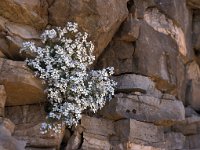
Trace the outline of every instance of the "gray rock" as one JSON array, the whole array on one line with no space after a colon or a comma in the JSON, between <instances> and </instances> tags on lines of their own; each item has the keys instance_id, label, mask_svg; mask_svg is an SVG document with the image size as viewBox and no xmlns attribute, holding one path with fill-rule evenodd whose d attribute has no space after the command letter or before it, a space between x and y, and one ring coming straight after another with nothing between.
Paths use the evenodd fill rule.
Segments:
<instances>
[{"instance_id":1,"label":"gray rock","mask_svg":"<svg viewBox=\"0 0 200 150\"><path fill-rule=\"evenodd\" d=\"M124 120L120 120L115 122L115 127L117 134L120 138L121 141L126 142L124 141L129 141L138 144L147 144L149 145L153 143L158 143L164 141L164 135L163 130L162 128L149 123L140 122L133 119L128 119Z\"/></svg>"},{"instance_id":2,"label":"gray rock","mask_svg":"<svg viewBox=\"0 0 200 150\"><path fill-rule=\"evenodd\" d=\"M97 118L86 116L84 115L81 120L81 126L85 129L84 132L87 133L95 134L100 135L107 136L115 134L114 128L114 124L113 121L101 118Z\"/></svg>"},{"instance_id":3,"label":"gray rock","mask_svg":"<svg viewBox=\"0 0 200 150\"><path fill-rule=\"evenodd\" d=\"M166 133L165 136L165 142L166 146L165 147L170 150L181 150L183 149L185 145L185 141L186 139L184 135L180 133L170 132L172 133Z\"/></svg>"},{"instance_id":4,"label":"gray rock","mask_svg":"<svg viewBox=\"0 0 200 150\"><path fill-rule=\"evenodd\" d=\"M127 74L123 75L114 77L114 79L117 83L117 91L122 92L133 92L138 91L144 93L146 93L148 95L152 95L156 97L160 98L162 95L160 91L156 89L155 83L151 80L151 78L145 76L133 74Z\"/></svg>"},{"instance_id":5,"label":"gray rock","mask_svg":"<svg viewBox=\"0 0 200 150\"><path fill-rule=\"evenodd\" d=\"M192 108L198 111L199 109L200 111L200 100L199 102L200 96L200 91L199 93L200 87L200 81L198 80L192 80L190 83L188 90L186 94L187 94L187 101L191 106Z\"/></svg>"},{"instance_id":6,"label":"gray rock","mask_svg":"<svg viewBox=\"0 0 200 150\"><path fill-rule=\"evenodd\" d=\"M172 100L160 99L148 96L140 95L142 96L128 95L127 96L115 98L113 99L102 109L101 114L105 117L109 119L115 120L119 120L125 118L133 118L139 121L149 122L166 126L169 126L173 124L184 120L185 118L185 110L183 105L181 101L176 100Z\"/></svg>"}]
</instances>

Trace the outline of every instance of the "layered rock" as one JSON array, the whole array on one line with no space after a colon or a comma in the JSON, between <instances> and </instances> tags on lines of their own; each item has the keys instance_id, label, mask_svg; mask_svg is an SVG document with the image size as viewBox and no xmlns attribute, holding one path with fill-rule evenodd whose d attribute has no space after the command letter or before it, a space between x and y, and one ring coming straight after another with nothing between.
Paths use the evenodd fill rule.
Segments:
<instances>
[{"instance_id":1,"label":"layered rock","mask_svg":"<svg viewBox=\"0 0 200 150\"><path fill-rule=\"evenodd\" d=\"M4 85L7 96L6 103L7 106L17 105L32 104L41 102L45 101L46 98L44 92L44 87L39 79L35 78L32 71L25 65L25 62L13 61L1 58L0 61L0 71L1 69L0 76L0 84Z\"/></svg>"},{"instance_id":2,"label":"layered rock","mask_svg":"<svg viewBox=\"0 0 200 150\"><path fill-rule=\"evenodd\" d=\"M68 0L64 2L61 0L57 0L59 1L54 1L54 2L49 9L49 13L50 15L49 20L50 24L55 25L63 25L67 22L65 21L73 20L77 22L81 28L88 32L91 36L95 45L95 54L97 58L101 53L108 44L119 27L120 25L128 15L128 11L126 1L112 0L106 1L108 0L100 1L96 0L92 1L77 0L73 1ZM58 10L60 9L62 10L55 13Z\"/></svg>"},{"instance_id":3,"label":"layered rock","mask_svg":"<svg viewBox=\"0 0 200 150\"><path fill-rule=\"evenodd\" d=\"M184 120L185 118L185 112L184 107L181 101L175 100L163 99L159 99L157 98L144 95L119 95L111 101L108 105L103 108L102 112L103 116L112 120L119 120L125 118L133 118L137 120L145 122L149 122L162 125L166 125L168 126L173 124Z\"/></svg>"},{"instance_id":4,"label":"layered rock","mask_svg":"<svg viewBox=\"0 0 200 150\"><path fill-rule=\"evenodd\" d=\"M65 128L65 126L63 125L60 133L49 132L45 134L42 134L40 129L41 127L41 123L43 123L47 120L45 120L46 114L44 110L44 105L40 104L36 104L32 105L18 106L6 107L6 117L7 117L14 122L16 126L13 135L16 139L23 141L26 143L26 147L33 148L41 147L48 148L53 148L57 149L59 148L61 143L64 136Z\"/></svg>"}]
</instances>

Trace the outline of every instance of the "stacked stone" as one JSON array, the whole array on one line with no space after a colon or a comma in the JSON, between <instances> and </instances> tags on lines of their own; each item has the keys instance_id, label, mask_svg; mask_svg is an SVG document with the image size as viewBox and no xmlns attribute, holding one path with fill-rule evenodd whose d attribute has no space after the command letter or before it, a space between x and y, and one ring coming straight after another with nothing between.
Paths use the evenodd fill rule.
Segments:
<instances>
[{"instance_id":1,"label":"stacked stone","mask_svg":"<svg viewBox=\"0 0 200 150\"><path fill-rule=\"evenodd\" d=\"M39 0L29 1L25 0L21 1L17 0L1 0L0 5L0 150L56 150L60 149L69 150L75 150L77 149L88 150L195 150L200 149L200 113L200 64L200 5L199 0L98 0ZM29 40L39 43L39 35L46 27L53 26L63 26L66 22L71 20L75 21L86 31L91 35L91 39L95 45L95 55L97 60L93 67L97 69L103 67L114 66L116 75L112 78L118 82L115 97L96 115L84 115L79 126L69 129L63 126L61 133L53 134L52 132L41 136L40 129L41 123L45 121L45 117L44 104L46 100L46 96L44 92L45 87L40 80L34 77L32 71L25 66L24 59L32 56L18 53L22 42Z\"/></svg>"}]
</instances>

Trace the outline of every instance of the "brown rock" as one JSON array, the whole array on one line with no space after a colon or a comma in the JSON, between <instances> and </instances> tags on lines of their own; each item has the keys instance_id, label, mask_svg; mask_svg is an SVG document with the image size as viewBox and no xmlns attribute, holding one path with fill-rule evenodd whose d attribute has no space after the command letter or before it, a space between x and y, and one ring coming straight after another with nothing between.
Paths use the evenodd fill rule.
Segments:
<instances>
[{"instance_id":1,"label":"brown rock","mask_svg":"<svg viewBox=\"0 0 200 150\"><path fill-rule=\"evenodd\" d=\"M82 137L81 133L77 130L76 129L71 137L70 137L68 142L67 143L67 147L66 145L65 150L77 150L80 146L82 141Z\"/></svg>"},{"instance_id":2,"label":"brown rock","mask_svg":"<svg viewBox=\"0 0 200 150\"><path fill-rule=\"evenodd\" d=\"M96 0L92 1L77 0L73 1L68 0L64 2L61 0L57 1L54 1L54 2L49 9L50 16L49 21L50 23L54 25L58 25L66 23L66 21L72 20L77 22L81 28L88 32L91 36L92 41L95 43L95 55L98 57L111 40L113 36L125 18L127 17L128 13L127 5L127 1L111 0L107 1L107 0L100 1Z\"/></svg>"},{"instance_id":3,"label":"brown rock","mask_svg":"<svg viewBox=\"0 0 200 150\"><path fill-rule=\"evenodd\" d=\"M122 25L120 29L120 31L119 35L121 40L129 42L133 42L136 41L139 35L140 25L138 20L134 19L133 19L132 15L129 15L129 16L126 20Z\"/></svg>"},{"instance_id":4,"label":"brown rock","mask_svg":"<svg viewBox=\"0 0 200 150\"><path fill-rule=\"evenodd\" d=\"M64 134L65 127L63 125L61 133L56 133L53 131L49 132L45 134L41 134L41 129L40 131L41 123L33 123L31 124L25 124L17 125L14 134L14 136L16 139L26 141L26 145L32 147L42 147L51 148L55 148L59 149L61 143L63 138ZM45 121L44 119L43 121Z\"/></svg>"},{"instance_id":5,"label":"brown rock","mask_svg":"<svg viewBox=\"0 0 200 150\"><path fill-rule=\"evenodd\" d=\"M0 84L4 85L7 95L6 105L8 106L19 105L32 104L40 102L45 101L46 98L44 92L44 87L39 79L35 78L31 70L27 68L24 62L14 61L4 59L0 59L0 66L1 70L0 75Z\"/></svg>"},{"instance_id":6,"label":"brown rock","mask_svg":"<svg viewBox=\"0 0 200 150\"><path fill-rule=\"evenodd\" d=\"M33 105L14 106L10 107L6 107L6 117L10 119L11 121L15 123L16 127L15 128L14 134L13 134L16 139L26 141L26 146L31 147L35 147L54 148L59 148L63 138L65 131L65 126L62 126L62 130L61 133L55 133L51 131L46 134L41 134L41 129L40 131L41 123L45 122L46 113L45 113L43 104L31 104Z\"/></svg>"},{"instance_id":7,"label":"brown rock","mask_svg":"<svg viewBox=\"0 0 200 150\"><path fill-rule=\"evenodd\" d=\"M110 43L98 60L97 63L97 67L100 68L105 68L109 66L113 66L115 70L115 73L116 75L124 73L128 73L132 72L133 65L132 62L132 56L134 52L134 48L132 43L130 43L118 40L114 40L110 42Z\"/></svg>"},{"instance_id":8,"label":"brown rock","mask_svg":"<svg viewBox=\"0 0 200 150\"><path fill-rule=\"evenodd\" d=\"M44 0L39 0L31 1L25 0L21 1L15 0L3 0L1 1L0 10L0 16L2 16L13 22L30 25L37 28L38 29L44 28L46 26L47 22L47 2Z\"/></svg>"},{"instance_id":9,"label":"brown rock","mask_svg":"<svg viewBox=\"0 0 200 150\"><path fill-rule=\"evenodd\" d=\"M4 123L0 123L0 149L3 150L25 150L25 142L19 141L15 139L15 138L11 136L11 132L13 131L11 131L13 127L13 123L12 123L6 119L2 122Z\"/></svg>"},{"instance_id":10,"label":"brown rock","mask_svg":"<svg viewBox=\"0 0 200 150\"><path fill-rule=\"evenodd\" d=\"M84 132L87 133L96 134L100 135L107 136L115 134L113 121L105 119L100 118L96 118L87 116L84 115L81 120L81 126L85 129Z\"/></svg>"},{"instance_id":11,"label":"brown rock","mask_svg":"<svg viewBox=\"0 0 200 150\"><path fill-rule=\"evenodd\" d=\"M5 117L10 119L15 125L26 124L37 124L45 120L46 114L44 110L44 104L34 104L30 105L14 106L5 107Z\"/></svg>"},{"instance_id":12,"label":"brown rock","mask_svg":"<svg viewBox=\"0 0 200 150\"><path fill-rule=\"evenodd\" d=\"M3 54L7 57L11 59L15 59L20 60L25 59L25 56L21 54L19 54L19 51L21 47L23 42L26 40L38 40L39 38L38 31L36 31L33 27L26 25L19 24L11 22L10 22L6 19L2 17L0 17L0 27L6 34L1 35L0 38L0 49Z\"/></svg>"},{"instance_id":13,"label":"brown rock","mask_svg":"<svg viewBox=\"0 0 200 150\"><path fill-rule=\"evenodd\" d=\"M149 145L153 143L158 143L162 141L164 141L164 136L162 128L151 124L149 123L140 122L132 119L127 119L125 120L120 120L116 122L115 123L115 127L117 134L122 142L129 141L137 144L141 144L143 145L147 144Z\"/></svg>"},{"instance_id":14,"label":"brown rock","mask_svg":"<svg viewBox=\"0 0 200 150\"><path fill-rule=\"evenodd\" d=\"M196 62L194 61L190 62L192 63L187 64L186 68L187 72L187 79L190 80L195 80L200 79L200 68Z\"/></svg>"},{"instance_id":15,"label":"brown rock","mask_svg":"<svg viewBox=\"0 0 200 150\"><path fill-rule=\"evenodd\" d=\"M156 82L156 87L161 90L171 94L174 95L178 95L179 99L183 99L184 101L184 97L185 93L184 92L186 87L185 82L185 76L184 78L185 73L184 69L183 60L179 57L177 43L176 45L175 41L168 36L155 31L155 30L143 22L141 26L140 35L138 40L136 43L136 49L133 57L134 71L140 74L146 75L152 77ZM153 60L152 58L153 55Z\"/></svg>"},{"instance_id":16,"label":"brown rock","mask_svg":"<svg viewBox=\"0 0 200 150\"><path fill-rule=\"evenodd\" d=\"M109 142L109 141L108 137L103 136L99 134L85 133L83 133L83 139L84 137L83 143L81 149L84 150L90 150L88 149L95 150L110 150L112 146L111 145Z\"/></svg>"},{"instance_id":17,"label":"brown rock","mask_svg":"<svg viewBox=\"0 0 200 150\"><path fill-rule=\"evenodd\" d=\"M0 117L4 116L4 109L6 101L6 93L5 89L3 85L0 85Z\"/></svg>"},{"instance_id":18,"label":"brown rock","mask_svg":"<svg viewBox=\"0 0 200 150\"><path fill-rule=\"evenodd\" d=\"M191 116L193 117L189 117L185 119L186 120L182 122L173 126L173 130L176 132L180 132L184 134L185 135L187 135L200 134L200 117L196 116Z\"/></svg>"},{"instance_id":19,"label":"brown rock","mask_svg":"<svg viewBox=\"0 0 200 150\"><path fill-rule=\"evenodd\" d=\"M128 95L121 97L117 97L113 99L103 108L101 112L103 116L109 119L115 120L119 120L125 118L133 118L140 121L151 122L157 124L169 126L177 122L183 121L185 118L185 112L184 107L181 101L173 100L160 99L148 96L143 95L139 96L133 95Z\"/></svg>"},{"instance_id":20,"label":"brown rock","mask_svg":"<svg viewBox=\"0 0 200 150\"><path fill-rule=\"evenodd\" d=\"M144 19L148 24L149 25L155 30L161 33L163 33L167 35L171 36L171 38L175 40L178 46L179 53L184 56L184 58L188 61L187 59L189 59L191 54L190 53L189 49L187 49L186 44L186 38L184 32L181 27L177 26L172 20L168 18L157 9L155 8L153 9L149 9L146 11L145 12Z\"/></svg>"},{"instance_id":21,"label":"brown rock","mask_svg":"<svg viewBox=\"0 0 200 150\"><path fill-rule=\"evenodd\" d=\"M165 150L165 149L153 147L151 146L149 146L138 144L133 143L129 142L124 142L126 143L121 143L115 146L114 147L115 150Z\"/></svg>"},{"instance_id":22,"label":"brown rock","mask_svg":"<svg viewBox=\"0 0 200 150\"><path fill-rule=\"evenodd\" d=\"M200 95L200 91L199 93L200 89L200 81L198 80L193 80L189 83L191 84L189 85L187 93L186 92L187 97L187 101L191 106L193 108L196 110L200 110L200 100L199 102Z\"/></svg>"},{"instance_id":23,"label":"brown rock","mask_svg":"<svg viewBox=\"0 0 200 150\"><path fill-rule=\"evenodd\" d=\"M187 4L193 8L196 8L194 9L199 8L200 8L200 1L198 0L187 0Z\"/></svg>"},{"instance_id":24,"label":"brown rock","mask_svg":"<svg viewBox=\"0 0 200 150\"><path fill-rule=\"evenodd\" d=\"M83 140L82 149L87 150L87 149L102 150L107 150L111 149L111 145L109 141L109 138L110 136L115 134L114 127L114 125L112 121L110 120L100 118L96 118L87 116L83 116L82 120L81 121L81 126L85 129L83 133Z\"/></svg>"},{"instance_id":25,"label":"brown rock","mask_svg":"<svg viewBox=\"0 0 200 150\"><path fill-rule=\"evenodd\" d=\"M162 94L159 90L156 89L156 85L155 84L151 79L151 78L145 76L133 74L124 74L126 75L117 76L113 78L117 83L117 87L116 90L120 92L139 92L144 93L148 95L152 95L156 97L161 98Z\"/></svg>"}]
</instances>

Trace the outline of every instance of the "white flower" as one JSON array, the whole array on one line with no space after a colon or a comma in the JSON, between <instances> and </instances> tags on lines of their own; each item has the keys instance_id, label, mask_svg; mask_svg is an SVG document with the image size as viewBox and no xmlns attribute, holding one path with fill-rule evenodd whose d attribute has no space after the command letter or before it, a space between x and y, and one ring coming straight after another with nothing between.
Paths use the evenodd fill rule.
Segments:
<instances>
[{"instance_id":1,"label":"white flower","mask_svg":"<svg viewBox=\"0 0 200 150\"><path fill-rule=\"evenodd\" d=\"M41 36L41 39L44 45L43 47L38 47L32 42L24 42L21 51L30 52L37 54L35 58L26 59L26 64L35 70L35 75L44 80L47 85L47 89L45 89L50 106L51 110L48 114L46 123L42 124L41 129L43 130L42 133L47 133L47 129L54 130L57 134L61 129L61 124L56 124L50 120L63 121L67 126L77 125L81 118L81 114L85 109L89 109L94 112L101 108L105 105L106 101L111 99L114 94L114 88L117 84L109 78L114 72L114 68L108 68L101 70L93 70L89 71L90 65L94 62L95 58L93 54L94 46L92 42L88 40L88 34L79 32L77 23L68 22L65 28L57 27L54 29L49 30L45 30Z\"/></svg>"}]
</instances>

